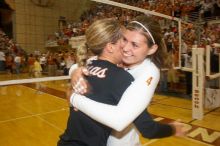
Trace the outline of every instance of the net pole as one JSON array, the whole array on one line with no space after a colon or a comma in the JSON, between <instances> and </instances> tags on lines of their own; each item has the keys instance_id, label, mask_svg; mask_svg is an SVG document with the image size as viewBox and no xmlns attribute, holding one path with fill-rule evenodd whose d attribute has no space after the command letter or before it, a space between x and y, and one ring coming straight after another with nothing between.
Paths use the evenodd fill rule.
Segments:
<instances>
[{"instance_id":1,"label":"net pole","mask_svg":"<svg viewBox=\"0 0 220 146\"><path fill-rule=\"evenodd\" d=\"M195 119L199 119L199 120L203 119L204 115L204 109L203 105L204 101L204 85L205 81L204 64L204 58L203 60L204 52L204 48L194 48L192 49L193 69L193 83L192 100L192 118Z\"/></svg>"}]
</instances>

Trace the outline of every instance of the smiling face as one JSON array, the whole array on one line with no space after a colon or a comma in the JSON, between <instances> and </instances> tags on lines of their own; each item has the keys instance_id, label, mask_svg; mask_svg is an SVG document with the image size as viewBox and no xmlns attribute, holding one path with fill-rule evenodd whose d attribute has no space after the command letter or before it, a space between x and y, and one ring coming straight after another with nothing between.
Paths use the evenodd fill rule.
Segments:
<instances>
[{"instance_id":1,"label":"smiling face","mask_svg":"<svg viewBox=\"0 0 220 146\"><path fill-rule=\"evenodd\" d=\"M154 45L151 47L148 46L147 43L148 40L147 39L140 31L134 30L125 30L123 37L122 44L123 44L122 55L123 56L122 59L123 63L128 67L131 67L139 64L144 61L145 58L149 55L153 54L157 49L157 45Z\"/></svg>"}]
</instances>

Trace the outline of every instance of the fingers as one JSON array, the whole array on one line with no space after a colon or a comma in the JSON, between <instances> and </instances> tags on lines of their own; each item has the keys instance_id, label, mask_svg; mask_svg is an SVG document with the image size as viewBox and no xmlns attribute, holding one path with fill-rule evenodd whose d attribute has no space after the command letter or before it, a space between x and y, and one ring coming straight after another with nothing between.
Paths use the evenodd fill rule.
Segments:
<instances>
[{"instance_id":1,"label":"fingers","mask_svg":"<svg viewBox=\"0 0 220 146\"><path fill-rule=\"evenodd\" d=\"M175 132L174 136L182 137L186 136L186 131L184 129L184 123L181 123L181 119L177 119L176 121L170 123L171 126L172 124L173 129L174 127Z\"/></svg>"},{"instance_id":2,"label":"fingers","mask_svg":"<svg viewBox=\"0 0 220 146\"><path fill-rule=\"evenodd\" d=\"M79 79L76 83L75 85L72 85L73 89L74 89L75 93L84 94L87 92L87 86L86 82L83 78L79 78Z\"/></svg>"},{"instance_id":3,"label":"fingers","mask_svg":"<svg viewBox=\"0 0 220 146\"><path fill-rule=\"evenodd\" d=\"M89 75L89 71L85 68L83 66L82 70L82 73L87 76Z\"/></svg>"},{"instance_id":4,"label":"fingers","mask_svg":"<svg viewBox=\"0 0 220 146\"><path fill-rule=\"evenodd\" d=\"M179 119L175 121L171 123L170 123L173 127L175 130L175 134L173 135L177 136L182 137L186 135L186 131L184 129L184 124L180 122L182 120Z\"/></svg>"},{"instance_id":5,"label":"fingers","mask_svg":"<svg viewBox=\"0 0 220 146\"><path fill-rule=\"evenodd\" d=\"M76 108L74 108L74 111L78 111L78 109Z\"/></svg>"},{"instance_id":6,"label":"fingers","mask_svg":"<svg viewBox=\"0 0 220 146\"><path fill-rule=\"evenodd\" d=\"M72 76L71 82L72 86L76 86L76 85L80 79L81 78L83 77L81 76L74 76L73 78Z\"/></svg>"},{"instance_id":7,"label":"fingers","mask_svg":"<svg viewBox=\"0 0 220 146\"><path fill-rule=\"evenodd\" d=\"M87 92L87 88L88 86L86 80L82 77L85 75L89 75L89 74L88 70L85 67L81 67L77 69L72 73L71 77L71 81L72 87L76 93L83 94L85 94Z\"/></svg>"}]
</instances>

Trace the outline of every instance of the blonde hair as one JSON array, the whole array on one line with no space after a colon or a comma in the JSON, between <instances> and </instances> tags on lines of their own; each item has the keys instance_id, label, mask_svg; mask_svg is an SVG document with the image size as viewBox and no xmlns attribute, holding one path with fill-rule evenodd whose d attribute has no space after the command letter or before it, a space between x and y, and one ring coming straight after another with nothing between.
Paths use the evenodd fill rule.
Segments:
<instances>
[{"instance_id":1,"label":"blonde hair","mask_svg":"<svg viewBox=\"0 0 220 146\"><path fill-rule=\"evenodd\" d=\"M76 59L78 66L84 66L86 63L87 58L88 60L88 51L86 50L88 50L85 44L83 44L77 48L76 53Z\"/></svg>"},{"instance_id":2,"label":"blonde hair","mask_svg":"<svg viewBox=\"0 0 220 146\"><path fill-rule=\"evenodd\" d=\"M91 51L96 55L100 55L107 44L108 43L116 43L122 36L122 27L118 21L114 19L109 19L109 18L107 19L103 19L95 21L92 25L90 25L88 29L86 31L86 44Z\"/></svg>"},{"instance_id":3,"label":"blonde hair","mask_svg":"<svg viewBox=\"0 0 220 146\"><path fill-rule=\"evenodd\" d=\"M90 25L86 31L86 43L80 46L76 51L76 57L78 65L81 66L85 65L90 53L90 57L91 55L90 50L93 54L94 55L100 55L107 44L108 43L116 43L122 36L122 27L118 21L114 19L108 19L110 18L106 19L103 19L95 21L92 25Z\"/></svg>"}]
</instances>

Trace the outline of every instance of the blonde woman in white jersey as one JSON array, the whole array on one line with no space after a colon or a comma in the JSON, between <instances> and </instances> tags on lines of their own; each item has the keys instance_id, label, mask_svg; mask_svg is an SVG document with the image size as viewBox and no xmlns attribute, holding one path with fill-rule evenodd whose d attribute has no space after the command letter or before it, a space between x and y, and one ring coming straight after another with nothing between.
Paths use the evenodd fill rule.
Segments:
<instances>
[{"instance_id":1,"label":"blonde woman in white jersey","mask_svg":"<svg viewBox=\"0 0 220 146\"><path fill-rule=\"evenodd\" d=\"M142 114L145 109L148 105L154 93L160 77L159 72L159 66L162 59L163 51L162 40L162 36L159 24L146 16L140 16L135 21L131 21L126 28L123 41L124 43L124 47L122 51L124 64L128 70L129 74L130 72L135 79L135 81L128 88L124 93L122 97L117 106L109 105L97 102L84 97L84 96L77 94L71 95L70 101L74 107L83 112L95 120L114 129L115 130L109 138L107 145L110 146L136 146L141 145L139 141L139 133L133 125L132 122L143 122L142 126L138 128L142 136L149 138L157 138L166 137L171 135L175 133L175 135L182 135L183 133L181 129L182 125L179 123L173 123L169 125L160 124L160 123L153 121L149 114L143 118ZM84 90L79 91L83 87L77 87L79 82L75 85L75 90L79 90L76 92L84 93ZM72 82L76 83L75 79L73 73L72 78ZM81 84L85 85L80 79Z\"/></svg>"}]
</instances>

